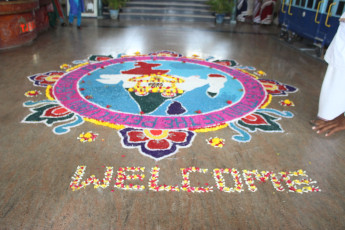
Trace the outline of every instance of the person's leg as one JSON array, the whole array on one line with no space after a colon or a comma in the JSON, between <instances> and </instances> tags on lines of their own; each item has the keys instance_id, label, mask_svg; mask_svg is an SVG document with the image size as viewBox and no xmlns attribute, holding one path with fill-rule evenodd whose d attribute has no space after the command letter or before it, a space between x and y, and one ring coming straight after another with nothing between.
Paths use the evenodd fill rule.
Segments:
<instances>
[{"instance_id":1,"label":"person's leg","mask_svg":"<svg viewBox=\"0 0 345 230\"><path fill-rule=\"evenodd\" d=\"M81 11L78 11L77 18L77 25L79 29L81 25Z\"/></svg>"},{"instance_id":2,"label":"person's leg","mask_svg":"<svg viewBox=\"0 0 345 230\"><path fill-rule=\"evenodd\" d=\"M55 28L56 24L56 20L57 18L55 12L48 12L49 23L52 28Z\"/></svg>"},{"instance_id":3,"label":"person's leg","mask_svg":"<svg viewBox=\"0 0 345 230\"><path fill-rule=\"evenodd\" d=\"M64 22L63 18L59 17L60 25L62 26L66 26L65 22Z\"/></svg>"},{"instance_id":4,"label":"person's leg","mask_svg":"<svg viewBox=\"0 0 345 230\"><path fill-rule=\"evenodd\" d=\"M75 16L70 13L69 16L69 24L72 25L73 23L74 17Z\"/></svg>"},{"instance_id":5,"label":"person's leg","mask_svg":"<svg viewBox=\"0 0 345 230\"><path fill-rule=\"evenodd\" d=\"M326 72L322 85L320 94L318 112L317 117L322 120L329 121L334 119L345 112L345 92L344 88L345 84L345 75L344 77L345 68L329 65Z\"/></svg>"},{"instance_id":6,"label":"person's leg","mask_svg":"<svg viewBox=\"0 0 345 230\"><path fill-rule=\"evenodd\" d=\"M328 65L328 67L322 84L319 101L319 107L317 116L323 120L332 120L338 116L345 111L345 98L344 100L345 93L344 88L345 82L345 78L343 75L345 68L341 68L332 66L333 65Z\"/></svg>"},{"instance_id":7,"label":"person's leg","mask_svg":"<svg viewBox=\"0 0 345 230\"><path fill-rule=\"evenodd\" d=\"M324 132L327 137L337 132L345 129L345 118L344 114L345 110L345 92L344 88L345 82L345 78L343 74L345 71L345 69L341 67L336 67L329 65L326 72L321 89L317 119L311 122L313 130L320 134Z\"/></svg>"}]
</instances>

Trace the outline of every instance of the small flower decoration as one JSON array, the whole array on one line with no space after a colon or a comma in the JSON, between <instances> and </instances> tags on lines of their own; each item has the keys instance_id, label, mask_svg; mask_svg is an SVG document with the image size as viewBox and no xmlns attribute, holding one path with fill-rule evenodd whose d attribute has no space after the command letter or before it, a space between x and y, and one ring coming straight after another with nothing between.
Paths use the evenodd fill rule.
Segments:
<instances>
[{"instance_id":1,"label":"small flower decoration","mask_svg":"<svg viewBox=\"0 0 345 230\"><path fill-rule=\"evenodd\" d=\"M208 144L214 147L218 148L222 148L224 146L225 142L225 140L217 137L213 138L212 137L210 138L207 140L206 140Z\"/></svg>"},{"instance_id":2,"label":"small flower decoration","mask_svg":"<svg viewBox=\"0 0 345 230\"><path fill-rule=\"evenodd\" d=\"M126 174L126 172L130 172L135 173L140 172L144 172L145 168L146 167L120 167L118 171L117 170L117 175L115 183L115 187L116 187L119 189L128 190L141 191L145 189L145 186L143 185L135 185L131 183L126 185L125 186L125 181L131 180L135 180L139 179L141 182L145 178L145 174L134 174L130 175Z\"/></svg>"},{"instance_id":3,"label":"small flower decoration","mask_svg":"<svg viewBox=\"0 0 345 230\"><path fill-rule=\"evenodd\" d=\"M281 104L279 105L286 106L295 106L295 105L291 100L287 99L283 100L282 99L279 103Z\"/></svg>"},{"instance_id":4,"label":"small flower decoration","mask_svg":"<svg viewBox=\"0 0 345 230\"><path fill-rule=\"evenodd\" d=\"M172 186L173 185L169 185L163 184L165 185L159 185L159 174L160 168L157 166L156 166L151 169L151 177L149 180L149 190L158 192L159 191L175 191L179 192L180 190L179 186L178 185Z\"/></svg>"},{"instance_id":5,"label":"small flower decoration","mask_svg":"<svg viewBox=\"0 0 345 230\"><path fill-rule=\"evenodd\" d=\"M190 181L189 176L191 172L196 173L194 172L203 173L207 173L208 169L204 169L196 167L191 167L187 168L181 168L183 180L181 189L184 191L189 192L193 192L204 193L213 192L213 186L207 187L192 187Z\"/></svg>"},{"instance_id":6,"label":"small flower decoration","mask_svg":"<svg viewBox=\"0 0 345 230\"><path fill-rule=\"evenodd\" d=\"M67 64L62 64L60 67L60 69L68 69L72 67L71 65Z\"/></svg>"},{"instance_id":7,"label":"small flower decoration","mask_svg":"<svg viewBox=\"0 0 345 230\"><path fill-rule=\"evenodd\" d=\"M266 76L267 75L264 71L260 70L256 72L257 75L262 76Z\"/></svg>"},{"instance_id":8,"label":"small flower decoration","mask_svg":"<svg viewBox=\"0 0 345 230\"><path fill-rule=\"evenodd\" d=\"M30 90L32 91L27 91L24 95L27 97L35 97L41 94L41 92L37 90Z\"/></svg>"},{"instance_id":9,"label":"small flower decoration","mask_svg":"<svg viewBox=\"0 0 345 230\"><path fill-rule=\"evenodd\" d=\"M96 137L97 139L98 134L94 133L90 131L85 133L84 132L80 134L78 138L76 138L80 140L80 142L90 142L95 141Z\"/></svg>"},{"instance_id":10,"label":"small flower decoration","mask_svg":"<svg viewBox=\"0 0 345 230\"><path fill-rule=\"evenodd\" d=\"M172 57L181 57L184 55L171 51L159 51L157 52L150 53L147 55L152 56L157 56Z\"/></svg>"}]
</instances>

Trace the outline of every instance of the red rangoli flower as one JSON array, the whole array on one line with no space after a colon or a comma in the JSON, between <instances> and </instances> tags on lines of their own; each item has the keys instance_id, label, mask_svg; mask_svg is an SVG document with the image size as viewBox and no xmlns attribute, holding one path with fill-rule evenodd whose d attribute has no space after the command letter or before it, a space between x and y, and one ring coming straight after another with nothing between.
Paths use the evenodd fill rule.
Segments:
<instances>
[{"instance_id":1,"label":"red rangoli flower","mask_svg":"<svg viewBox=\"0 0 345 230\"><path fill-rule=\"evenodd\" d=\"M176 153L180 147L188 147L191 143L195 134L191 131L181 130L157 130L141 129L127 128L119 131L122 138L123 144L126 147L136 147L140 149L142 154L147 155L156 159L160 159L171 155Z\"/></svg>"},{"instance_id":2,"label":"red rangoli flower","mask_svg":"<svg viewBox=\"0 0 345 230\"><path fill-rule=\"evenodd\" d=\"M55 83L65 72L61 71L48 71L50 72L36 74L28 77L34 84L36 86L41 86L45 87L49 85L54 85Z\"/></svg>"}]
</instances>

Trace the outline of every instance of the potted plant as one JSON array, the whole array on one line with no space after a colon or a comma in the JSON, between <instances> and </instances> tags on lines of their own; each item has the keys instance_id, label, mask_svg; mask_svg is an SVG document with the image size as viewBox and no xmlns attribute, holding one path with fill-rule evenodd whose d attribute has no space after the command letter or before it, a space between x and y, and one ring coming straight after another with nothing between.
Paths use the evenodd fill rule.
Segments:
<instances>
[{"instance_id":1,"label":"potted plant","mask_svg":"<svg viewBox=\"0 0 345 230\"><path fill-rule=\"evenodd\" d=\"M102 0L102 2L103 4L108 6L111 19L117 19L119 14L119 10L124 6L127 1L128 0Z\"/></svg>"},{"instance_id":2,"label":"potted plant","mask_svg":"<svg viewBox=\"0 0 345 230\"><path fill-rule=\"evenodd\" d=\"M211 8L212 11L215 12L216 18L216 22L217 24L221 24L223 21L226 14L231 12L233 7L233 0L209 0L207 3Z\"/></svg>"}]
</instances>

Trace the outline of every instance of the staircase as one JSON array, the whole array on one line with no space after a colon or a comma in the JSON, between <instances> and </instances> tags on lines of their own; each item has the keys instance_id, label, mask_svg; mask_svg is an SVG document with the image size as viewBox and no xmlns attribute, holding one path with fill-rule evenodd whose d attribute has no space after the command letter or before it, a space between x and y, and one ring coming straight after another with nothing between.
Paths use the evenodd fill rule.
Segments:
<instances>
[{"instance_id":1,"label":"staircase","mask_svg":"<svg viewBox=\"0 0 345 230\"><path fill-rule=\"evenodd\" d=\"M215 18L210 10L209 6L206 4L207 0L172 0L174 1L166 0L130 0L122 10L119 16L120 20L135 20L158 21L171 21L194 22L214 22Z\"/></svg>"}]
</instances>

